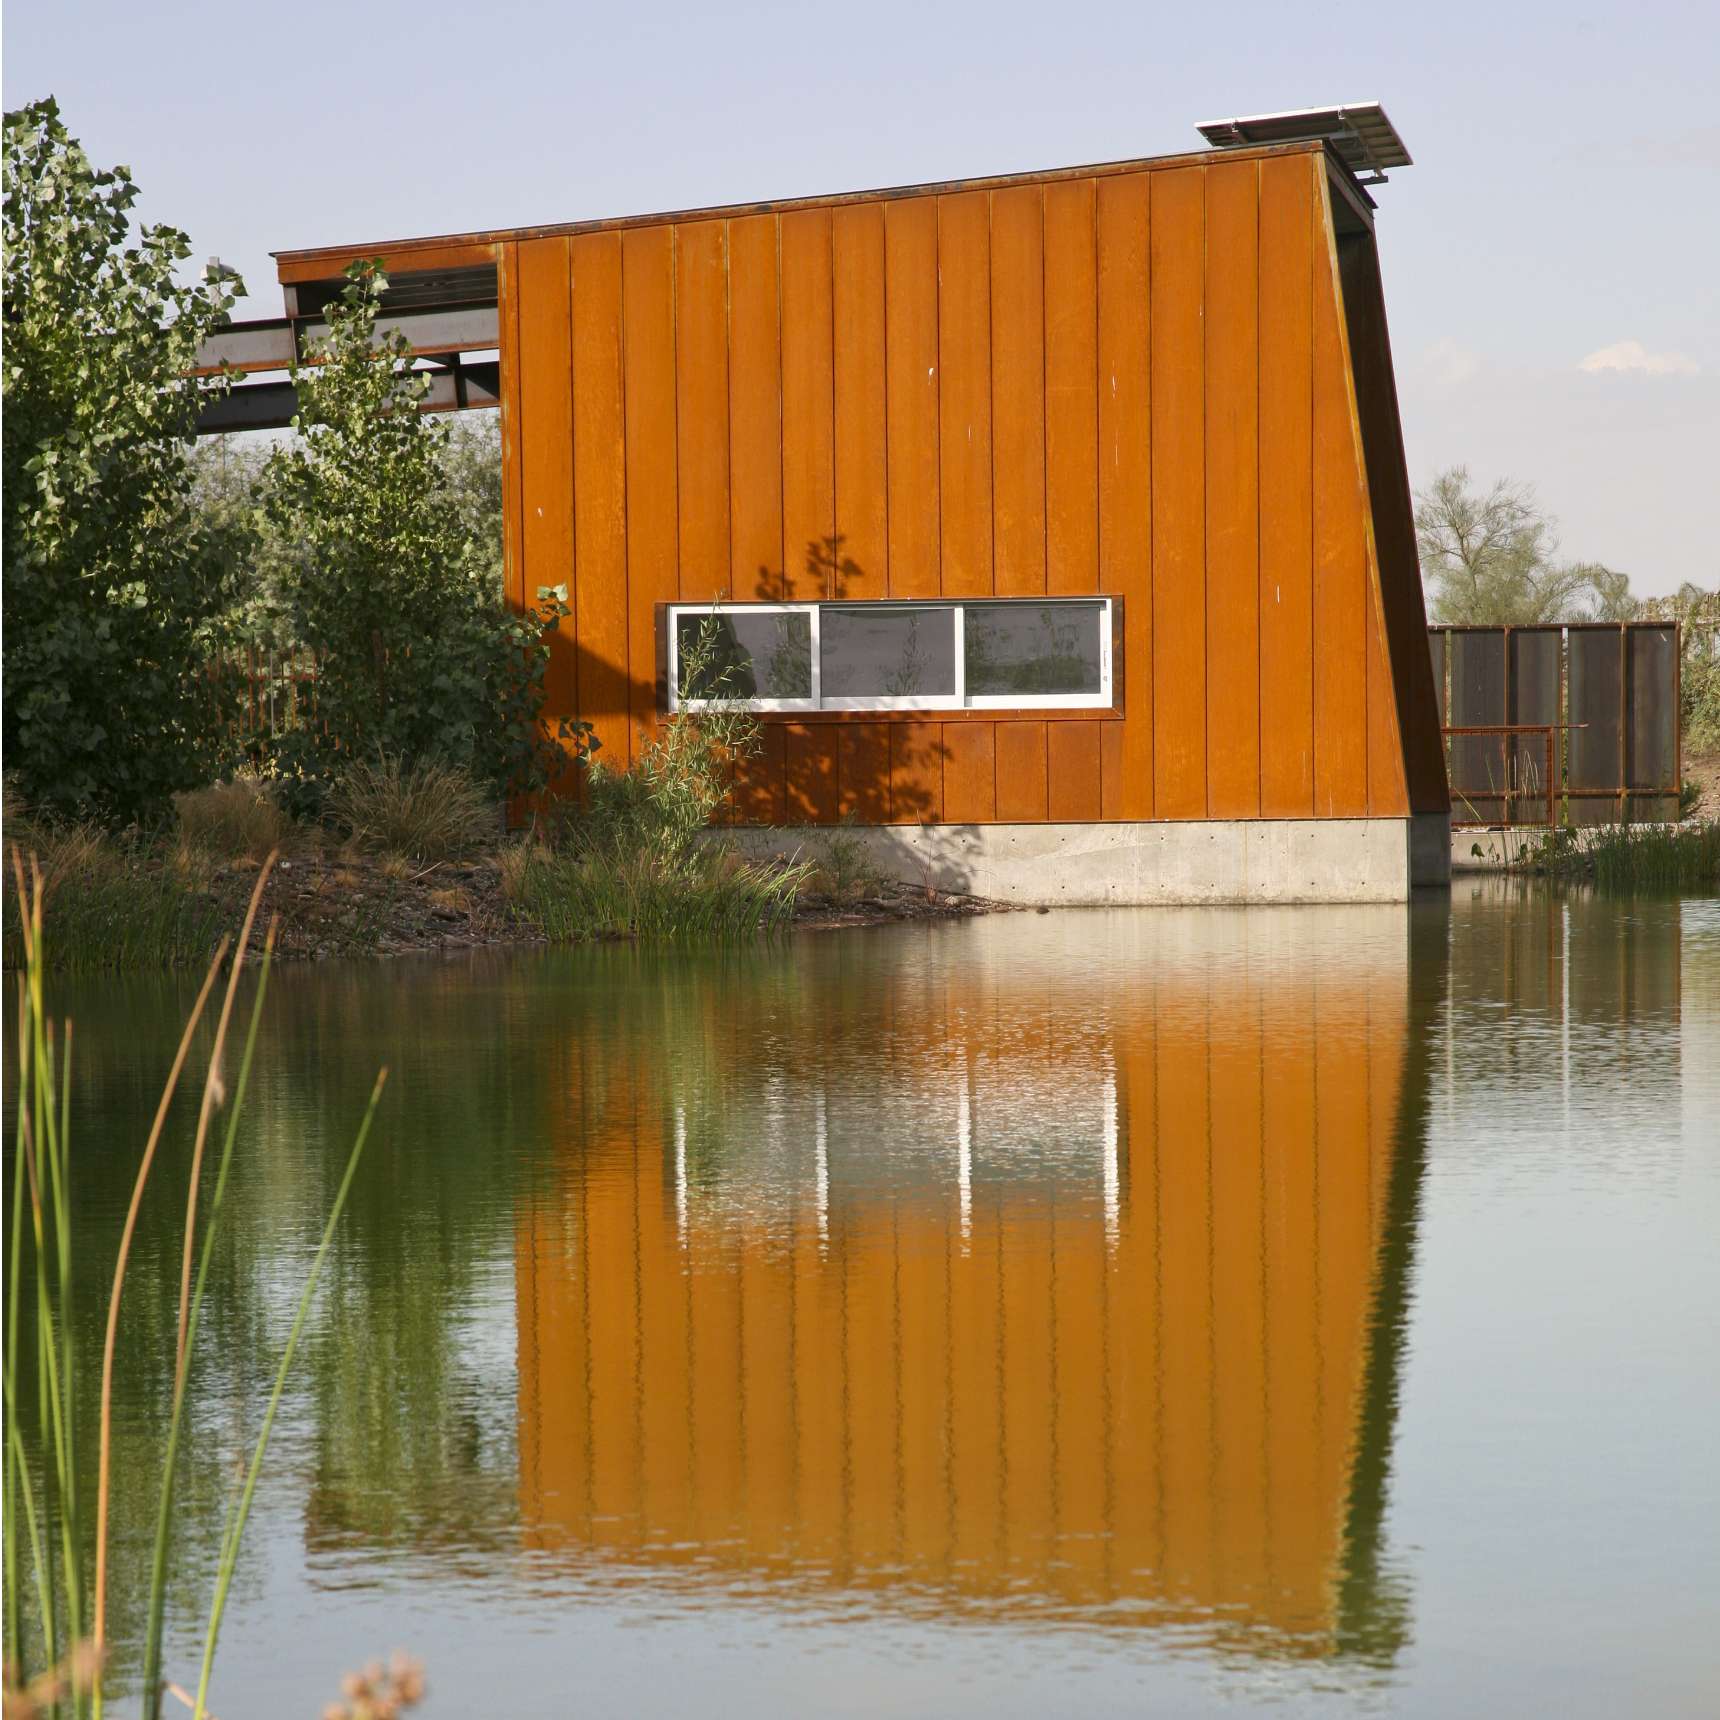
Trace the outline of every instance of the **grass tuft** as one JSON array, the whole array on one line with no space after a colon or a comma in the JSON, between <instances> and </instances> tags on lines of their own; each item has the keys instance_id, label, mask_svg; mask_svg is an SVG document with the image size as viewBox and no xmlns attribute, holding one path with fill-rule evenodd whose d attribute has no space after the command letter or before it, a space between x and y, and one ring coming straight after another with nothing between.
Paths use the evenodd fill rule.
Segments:
<instances>
[{"instance_id":1,"label":"grass tuft","mask_svg":"<svg viewBox=\"0 0 1720 1720\"><path fill-rule=\"evenodd\" d=\"M277 803L268 785L255 776L240 776L231 780L173 796L179 853L224 862L247 859L259 862L286 845L293 823Z\"/></svg>"},{"instance_id":2,"label":"grass tuft","mask_svg":"<svg viewBox=\"0 0 1720 1720\"><path fill-rule=\"evenodd\" d=\"M651 851L618 852L605 848L556 853L526 842L508 850L503 861L504 889L516 915L542 932L551 942L574 942L619 937L675 941L735 941L782 929L791 921L799 894L813 871L811 863L746 862L714 838L672 862Z\"/></svg>"},{"instance_id":3,"label":"grass tuft","mask_svg":"<svg viewBox=\"0 0 1720 1720\"><path fill-rule=\"evenodd\" d=\"M329 795L328 811L349 833L353 844L368 851L432 862L471 852L491 840L499 828L499 810L490 792L464 767L429 758L408 765L396 756L381 754L352 761Z\"/></svg>"}]
</instances>

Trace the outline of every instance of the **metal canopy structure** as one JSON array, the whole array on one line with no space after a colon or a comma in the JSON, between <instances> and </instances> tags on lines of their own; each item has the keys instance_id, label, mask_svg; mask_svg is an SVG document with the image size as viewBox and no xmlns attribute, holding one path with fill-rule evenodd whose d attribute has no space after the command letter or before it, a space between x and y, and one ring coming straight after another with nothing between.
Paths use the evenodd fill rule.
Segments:
<instances>
[{"instance_id":1,"label":"metal canopy structure","mask_svg":"<svg viewBox=\"0 0 1720 1720\"><path fill-rule=\"evenodd\" d=\"M1379 102L1362 102L1199 123L1197 129L1212 147L1222 149L1311 140L1327 141L1363 184L1384 183L1387 177L1386 169L1413 165L1412 157Z\"/></svg>"},{"instance_id":2,"label":"metal canopy structure","mask_svg":"<svg viewBox=\"0 0 1720 1720\"><path fill-rule=\"evenodd\" d=\"M431 361L432 383L423 410L449 411L500 406L499 360L490 356L500 345L497 269L486 266L391 273L375 328L379 339L398 334L410 343L415 358ZM346 285L342 277L294 283L285 287L286 317L231 323L212 333L199 350L196 371L206 375L228 368L252 375L288 371L296 364L315 360L316 348L327 334L326 310ZM198 425L199 435L287 427L299 408L290 378L240 382L203 412Z\"/></svg>"}]
</instances>

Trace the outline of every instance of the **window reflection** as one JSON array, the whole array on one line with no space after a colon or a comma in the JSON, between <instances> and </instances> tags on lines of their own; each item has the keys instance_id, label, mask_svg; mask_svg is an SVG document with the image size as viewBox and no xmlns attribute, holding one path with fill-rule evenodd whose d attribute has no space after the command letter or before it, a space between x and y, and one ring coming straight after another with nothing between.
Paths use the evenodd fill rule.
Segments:
<instances>
[{"instance_id":1,"label":"window reflection","mask_svg":"<svg viewBox=\"0 0 1720 1720\"><path fill-rule=\"evenodd\" d=\"M968 605L965 610L967 692L972 697L1098 694L1101 690L1104 607L1100 602L1043 604L1018 602Z\"/></svg>"},{"instance_id":2,"label":"window reflection","mask_svg":"<svg viewBox=\"0 0 1720 1720\"><path fill-rule=\"evenodd\" d=\"M953 612L947 608L919 607L903 609L870 606L863 608L825 607L821 617L821 673L824 698L949 698L956 692Z\"/></svg>"},{"instance_id":3,"label":"window reflection","mask_svg":"<svg viewBox=\"0 0 1720 1720\"><path fill-rule=\"evenodd\" d=\"M1405 1638L1405 1602L1379 1546L1397 1351L1374 1311L1401 1305L1420 1148L1399 1152L1408 1048L1407 958L1397 909L1322 912L1313 922L1211 910L1117 919L1112 935L1139 943L1138 976L1120 990L1025 947L1019 922L971 930L999 956L893 978L887 998L861 985L799 985L775 1024L734 1020L725 988L679 997L685 1050L604 1078L604 1124L567 1161L568 1194L532 1213L519 1239L521 1509L529 1545L578 1557L594 1580L619 1555L633 1583L653 1567L740 1594L788 1584L796 1597L928 1613L1170 1628L1227 1654L1391 1659Z\"/></svg>"}]
</instances>

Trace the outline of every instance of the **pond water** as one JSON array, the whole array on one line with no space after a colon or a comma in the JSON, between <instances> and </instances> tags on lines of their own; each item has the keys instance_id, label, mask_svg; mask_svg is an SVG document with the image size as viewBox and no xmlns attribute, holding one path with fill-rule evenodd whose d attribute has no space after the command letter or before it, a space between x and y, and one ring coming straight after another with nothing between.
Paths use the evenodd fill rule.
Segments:
<instances>
[{"instance_id":1,"label":"pond water","mask_svg":"<svg viewBox=\"0 0 1720 1720\"><path fill-rule=\"evenodd\" d=\"M348 1668L403 1645L427 1663L431 1715L1238 1713L1713 1713L1720 1564L1720 901L1608 901L1486 884L1407 908L1069 912L794 938L739 954L665 955L620 948L276 972L200 1350L169 1672L192 1675L218 1524L371 1080L385 1062L391 1082L260 1488L212 1699L223 1720L315 1716ZM159 978L61 985L77 1024L77 1213L89 1250L109 1257L190 982ZM157 1170L129 1282L116 1443L117 1617L135 1632L171 1343L189 1104ZM97 1349L108 1283L92 1270L81 1315L85 1355Z\"/></svg>"}]
</instances>

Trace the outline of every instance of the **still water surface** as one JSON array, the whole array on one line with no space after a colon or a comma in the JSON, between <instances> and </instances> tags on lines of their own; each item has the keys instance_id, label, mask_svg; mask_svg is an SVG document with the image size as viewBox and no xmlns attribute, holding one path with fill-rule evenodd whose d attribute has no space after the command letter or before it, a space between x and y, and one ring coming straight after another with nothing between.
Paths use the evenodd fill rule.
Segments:
<instances>
[{"instance_id":1,"label":"still water surface","mask_svg":"<svg viewBox=\"0 0 1720 1720\"><path fill-rule=\"evenodd\" d=\"M223 1720L314 1716L348 1667L403 1644L427 1662L434 1715L1328 1713L1710 1714L1720 1700L1712 1630L1720 1591L1720 902L1601 900L1463 886L1449 907L1077 913L793 938L759 953L663 956L626 949L277 972L201 1356L173 1671L188 1673L220 1515L375 1068L392 1066L388 1097L273 1447L213 1695ZM189 986L154 978L63 987L77 1024L81 1224L108 1254ZM121 1583L140 1584L171 1332L188 1118L157 1178L130 1281L118 1446ZM97 1347L107 1284L91 1276L84 1354Z\"/></svg>"}]
</instances>

